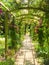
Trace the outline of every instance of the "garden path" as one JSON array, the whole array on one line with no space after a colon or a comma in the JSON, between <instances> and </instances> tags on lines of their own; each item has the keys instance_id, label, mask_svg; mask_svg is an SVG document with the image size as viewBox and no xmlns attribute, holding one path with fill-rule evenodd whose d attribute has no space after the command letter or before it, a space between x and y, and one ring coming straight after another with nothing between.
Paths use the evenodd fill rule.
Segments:
<instances>
[{"instance_id":1,"label":"garden path","mask_svg":"<svg viewBox=\"0 0 49 65\"><path fill-rule=\"evenodd\" d=\"M25 38L23 42L22 43L23 47L18 51L15 58L16 58L15 65L39 65L41 64L37 62L35 49L35 45L33 44L31 39L29 35L27 33L24 38Z\"/></svg>"}]
</instances>

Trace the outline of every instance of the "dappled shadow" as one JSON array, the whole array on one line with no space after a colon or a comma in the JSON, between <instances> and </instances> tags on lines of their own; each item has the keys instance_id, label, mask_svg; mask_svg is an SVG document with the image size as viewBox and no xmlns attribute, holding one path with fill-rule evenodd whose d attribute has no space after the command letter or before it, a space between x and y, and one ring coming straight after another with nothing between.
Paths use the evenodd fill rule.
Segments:
<instances>
[{"instance_id":1,"label":"dappled shadow","mask_svg":"<svg viewBox=\"0 0 49 65\"><path fill-rule=\"evenodd\" d=\"M30 62L30 61L26 60L25 63L25 65L35 65Z\"/></svg>"}]
</instances>

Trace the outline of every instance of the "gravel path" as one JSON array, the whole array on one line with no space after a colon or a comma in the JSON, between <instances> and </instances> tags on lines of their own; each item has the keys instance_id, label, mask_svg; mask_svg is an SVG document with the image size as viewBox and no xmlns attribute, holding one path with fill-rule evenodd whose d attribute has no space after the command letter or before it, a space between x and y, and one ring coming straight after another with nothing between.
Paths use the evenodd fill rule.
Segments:
<instances>
[{"instance_id":1,"label":"gravel path","mask_svg":"<svg viewBox=\"0 0 49 65\"><path fill-rule=\"evenodd\" d=\"M15 59L16 57L15 65L41 65L37 62L35 49L34 47L34 44L32 44L32 41L29 35L27 34L26 33L24 41L22 42L23 46L16 54L16 55Z\"/></svg>"}]
</instances>

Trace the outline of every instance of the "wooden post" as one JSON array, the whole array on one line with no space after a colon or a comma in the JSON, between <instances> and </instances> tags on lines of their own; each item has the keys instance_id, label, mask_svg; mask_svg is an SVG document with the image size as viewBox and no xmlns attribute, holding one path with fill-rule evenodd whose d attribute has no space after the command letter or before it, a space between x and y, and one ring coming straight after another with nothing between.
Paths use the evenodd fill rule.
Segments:
<instances>
[{"instance_id":1,"label":"wooden post","mask_svg":"<svg viewBox=\"0 0 49 65\"><path fill-rule=\"evenodd\" d=\"M8 34L8 12L6 12L5 15L5 59L7 59L7 51L8 47L7 46Z\"/></svg>"}]
</instances>

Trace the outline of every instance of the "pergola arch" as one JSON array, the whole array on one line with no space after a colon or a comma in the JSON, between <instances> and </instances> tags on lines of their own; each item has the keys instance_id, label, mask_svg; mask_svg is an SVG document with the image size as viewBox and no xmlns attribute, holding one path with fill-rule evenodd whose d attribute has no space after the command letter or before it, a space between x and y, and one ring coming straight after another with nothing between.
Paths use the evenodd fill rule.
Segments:
<instances>
[{"instance_id":1,"label":"pergola arch","mask_svg":"<svg viewBox=\"0 0 49 65\"><path fill-rule=\"evenodd\" d=\"M39 10L40 11L49 13L49 10L47 10L43 8L38 7L34 7L28 6L30 7L26 6L28 7L18 7L15 9L13 10L19 10L17 11L25 9L30 10L30 9L33 10L37 10L38 11ZM7 8L3 2L0 2L0 3L6 10L7 11L14 15L12 9L11 11L8 7Z\"/></svg>"},{"instance_id":2,"label":"pergola arch","mask_svg":"<svg viewBox=\"0 0 49 65\"><path fill-rule=\"evenodd\" d=\"M18 16L17 15L16 20L19 20L26 21L26 19L29 19L34 20L32 19L38 20L36 21L42 20L43 16L32 14L31 14L23 14ZM31 16L29 17L28 15L29 15ZM34 19L34 17L35 17L35 18Z\"/></svg>"},{"instance_id":3,"label":"pergola arch","mask_svg":"<svg viewBox=\"0 0 49 65\"><path fill-rule=\"evenodd\" d=\"M8 13L12 14L12 16L16 17L16 20L22 20L20 19L24 20L26 17L27 15L29 19L33 19L33 16L35 16L41 19L42 17L42 16L34 14L28 14L24 14L16 16L14 15L13 11L9 11L11 10L5 6L4 3L0 2L5 9L6 9L5 20L5 54L8 53L7 52L8 48L7 44L8 36L8 24L9 20L8 17ZM15 9L19 11L20 10L26 9L29 10L29 9L34 10L39 10L45 12L49 12L49 11L45 10L41 8L28 7L19 7ZM4 56L6 57L4 58L7 58L7 55ZM29 17L28 15L29 15L31 16Z\"/></svg>"}]
</instances>

